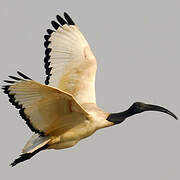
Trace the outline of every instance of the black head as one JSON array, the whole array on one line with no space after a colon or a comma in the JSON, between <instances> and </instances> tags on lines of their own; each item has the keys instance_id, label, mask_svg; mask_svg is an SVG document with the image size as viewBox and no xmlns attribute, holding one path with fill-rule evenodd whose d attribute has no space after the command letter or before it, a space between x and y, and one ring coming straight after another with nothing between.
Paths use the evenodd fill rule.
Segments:
<instances>
[{"instance_id":1,"label":"black head","mask_svg":"<svg viewBox=\"0 0 180 180\"><path fill-rule=\"evenodd\" d=\"M177 116L170 111L163 107L155 105L142 103L143 102L136 102L129 108L129 112L130 111L135 114L140 113L146 111L157 111L165 113L170 115L176 119L178 119Z\"/></svg>"},{"instance_id":2,"label":"black head","mask_svg":"<svg viewBox=\"0 0 180 180\"><path fill-rule=\"evenodd\" d=\"M127 110L120 113L114 113L110 114L108 118L107 119L107 120L115 123L116 124L123 122L126 118L136 114L141 113L147 111L157 111L165 113L170 115L176 119L178 119L176 115L175 115L170 111L163 107L155 105L142 103L143 102L135 102L131 107Z\"/></svg>"},{"instance_id":3,"label":"black head","mask_svg":"<svg viewBox=\"0 0 180 180\"><path fill-rule=\"evenodd\" d=\"M141 102L135 102L135 104L134 102L132 106L129 106L131 107L127 110L133 114L141 113L142 112L146 111L146 104Z\"/></svg>"}]
</instances>

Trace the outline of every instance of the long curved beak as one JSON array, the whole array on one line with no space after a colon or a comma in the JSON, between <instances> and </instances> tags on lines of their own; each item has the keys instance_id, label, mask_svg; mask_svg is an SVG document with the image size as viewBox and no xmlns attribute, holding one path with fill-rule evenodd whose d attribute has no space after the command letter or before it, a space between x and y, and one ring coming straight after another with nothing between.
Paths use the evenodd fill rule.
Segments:
<instances>
[{"instance_id":1,"label":"long curved beak","mask_svg":"<svg viewBox=\"0 0 180 180\"><path fill-rule=\"evenodd\" d=\"M157 111L162 112L168 114L173 117L177 120L178 120L177 116L167 109L163 107L155 105L148 104L144 104L144 111Z\"/></svg>"}]
</instances>

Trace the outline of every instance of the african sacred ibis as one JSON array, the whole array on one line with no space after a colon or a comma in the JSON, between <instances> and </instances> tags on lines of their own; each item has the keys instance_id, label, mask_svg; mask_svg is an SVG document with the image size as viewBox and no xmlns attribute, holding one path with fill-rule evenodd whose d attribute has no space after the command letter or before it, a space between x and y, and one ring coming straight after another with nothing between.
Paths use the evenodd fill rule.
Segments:
<instances>
[{"instance_id":1,"label":"african sacred ibis","mask_svg":"<svg viewBox=\"0 0 180 180\"><path fill-rule=\"evenodd\" d=\"M64 19L58 15L57 16L58 23L54 21L51 22L55 30L47 30L48 35L44 36L45 40L44 44L46 48L44 61L47 75L44 85L32 80L21 72L17 72L20 77L8 76L15 81L4 80L8 85L3 86L4 93L8 94L10 102L18 109L21 116L29 127L35 134L30 139L25 146L20 157L15 160L10 166L14 166L17 164L30 158L40 151L47 149L60 149L72 147L82 139L92 135L96 130L121 123L128 117L145 111L158 111L166 113L177 119L177 117L170 111L162 107L154 105L137 102L133 103L127 110L119 113L109 113L102 110L96 105L95 88L95 76L97 67L96 63L96 59L83 35L68 14L64 13Z\"/></svg>"}]
</instances>

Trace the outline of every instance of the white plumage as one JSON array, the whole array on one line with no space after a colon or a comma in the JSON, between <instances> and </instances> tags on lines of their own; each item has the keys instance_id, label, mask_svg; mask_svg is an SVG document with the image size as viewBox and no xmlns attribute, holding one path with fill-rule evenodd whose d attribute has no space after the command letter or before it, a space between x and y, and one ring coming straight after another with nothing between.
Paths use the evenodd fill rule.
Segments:
<instances>
[{"instance_id":1,"label":"white plumage","mask_svg":"<svg viewBox=\"0 0 180 180\"><path fill-rule=\"evenodd\" d=\"M92 134L99 129L123 122L129 116L148 110L154 110L164 112L176 118L178 118L175 115L166 109L159 106L145 104L143 103L135 103L127 110L120 113L111 113L105 112L96 106L95 87L95 78L97 66L96 63L96 59L91 50L86 40L78 28L67 13L64 13L65 20L57 15L57 19L60 24L52 20L52 24L56 31L48 30L47 29L48 35L45 35L45 39L46 55L44 59L47 77L44 85L36 82L32 80L21 72L18 73L20 77L8 76L15 81L4 81L11 84L3 86L4 91L9 97L9 101L18 108L21 116L26 122L29 127L35 134L32 136L23 149L22 155L11 164L13 166L30 158L40 151L46 149L59 149L72 147L82 139Z\"/></svg>"},{"instance_id":2,"label":"white plumage","mask_svg":"<svg viewBox=\"0 0 180 180\"><path fill-rule=\"evenodd\" d=\"M52 32L49 39L50 43L48 46L51 50L49 54L50 57L49 62L50 63L49 68L51 68L51 77L49 81L49 85L60 89L71 94L77 99L79 103L85 103L87 102L96 103L95 92L95 84L96 64L96 60L86 40L76 25L68 25L64 22L60 16L56 16L62 25L57 28L56 32ZM67 14L64 16L68 19Z\"/></svg>"},{"instance_id":3,"label":"white plumage","mask_svg":"<svg viewBox=\"0 0 180 180\"><path fill-rule=\"evenodd\" d=\"M23 74L19 72L18 73L22 78L11 76L9 77L17 81L4 81L8 83L13 83L12 85L4 86L4 92L8 94L11 102L15 106L20 109L20 115L25 119L27 124L36 134L32 136L23 149L23 154L11 164L13 166L22 161L28 159L46 145L48 149L60 149L70 147L74 145L81 139L90 135L99 128L113 125L113 123L106 120L106 119L109 114L102 111L96 107L95 88L96 60L86 40L78 28L66 12L64 14L66 21L57 15L57 19L60 24L59 24L52 20L52 24L57 31L47 30L48 35L45 35L45 45L46 49L45 53L46 55L44 59L47 77L45 81L46 85L43 85L32 80ZM101 115L101 121L94 121L96 116ZM97 113L93 113L97 108Z\"/></svg>"}]
</instances>

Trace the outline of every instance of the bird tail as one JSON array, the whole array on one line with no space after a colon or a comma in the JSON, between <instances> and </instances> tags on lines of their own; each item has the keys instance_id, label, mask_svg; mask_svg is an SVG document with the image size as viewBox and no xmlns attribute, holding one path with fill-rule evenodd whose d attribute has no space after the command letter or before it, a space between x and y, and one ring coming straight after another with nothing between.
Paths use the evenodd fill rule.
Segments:
<instances>
[{"instance_id":1,"label":"bird tail","mask_svg":"<svg viewBox=\"0 0 180 180\"><path fill-rule=\"evenodd\" d=\"M22 151L22 153L19 158L16 159L9 165L13 167L14 166L21 162L22 162L31 158L36 154L39 152L48 148L48 143L50 140L50 138L46 136L42 136L38 134L34 134L27 143L24 147Z\"/></svg>"}]
</instances>

